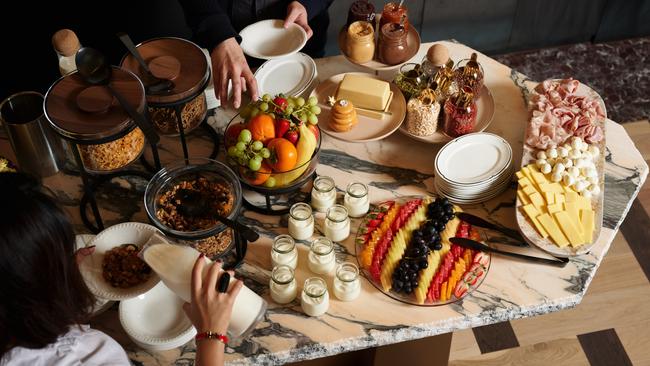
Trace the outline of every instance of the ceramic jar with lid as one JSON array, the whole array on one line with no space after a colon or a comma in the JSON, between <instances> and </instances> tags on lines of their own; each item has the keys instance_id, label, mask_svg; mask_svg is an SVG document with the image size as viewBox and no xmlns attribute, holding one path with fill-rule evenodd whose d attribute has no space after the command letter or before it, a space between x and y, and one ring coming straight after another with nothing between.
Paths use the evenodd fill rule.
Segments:
<instances>
[{"instance_id":1,"label":"ceramic jar with lid","mask_svg":"<svg viewBox=\"0 0 650 366\"><path fill-rule=\"evenodd\" d=\"M404 17L404 27L407 33L410 25L408 17L408 8L404 4L400 5L400 3L394 2L390 2L385 4L380 18L380 29L386 24L393 23L397 23L399 24Z\"/></svg>"},{"instance_id":2,"label":"ceramic jar with lid","mask_svg":"<svg viewBox=\"0 0 650 366\"><path fill-rule=\"evenodd\" d=\"M204 93L210 78L210 71L207 58L199 46L189 41L178 38L167 37L149 40L137 45L137 49L155 77L172 81L175 87L167 93L153 94L147 93L148 112L151 122L160 133L166 135L177 135L180 133L177 114L180 110L183 129L186 133L199 126L206 117L207 105ZM129 53L122 58L121 66L133 72L147 85L149 78L134 57Z\"/></svg>"},{"instance_id":3,"label":"ceramic jar with lid","mask_svg":"<svg viewBox=\"0 0 650 366\"><path fill-rule=\"evenodd\" d=\"M137 159L141 154L145 145L145 138L143 133L106 87L88 85L76 71L57 80L50 88L45 96L44 107L45 114L53 129L64 138L76 144L83 165L86 171L97 173L106 173L115 171L125 167ZM136 111L143 113L145 106L145 91L142 83L135 75L127 70L113 66L110 84Z\"/></svg>"},{"instance_id":4,"label":"ceramic jar with lid","mask_svg":"<svg viewBox=\"0 0 650 366\"><path fill-rule=\"evenodd\" d=\"M353 62L360 63L365 63L372 60L375 52L374 33L373 27L371 23L364 21L356 21L348 27L346 42L346 54Z\"/></svg>"},{"instance_id":5,"label":"ceramic jar with lid","mask_svg":"<svg viewBox=\"0 0 650 366\"><path fill-rule=\"evenodd\" d=\"M378 44L378 57L380 61L388 65L396 65L405 62L408 58L407 33L406 28L396 23L386 23L381 27Z\"/></svg>"}]
</instances>

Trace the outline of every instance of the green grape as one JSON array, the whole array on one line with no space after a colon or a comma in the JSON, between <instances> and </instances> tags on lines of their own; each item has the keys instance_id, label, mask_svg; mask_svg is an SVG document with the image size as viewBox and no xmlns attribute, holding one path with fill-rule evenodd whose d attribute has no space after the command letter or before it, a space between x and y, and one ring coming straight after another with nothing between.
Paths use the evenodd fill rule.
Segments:
<instances>
[{"instance_id":1,"label":"green grape","mask_svg":"<svg viewBox=\"0 0 650 366\"><path fill-rule=\"evenodd\" d=\"M296 100L296 104L300 107L302 107L305 103L305 102L304 98L300 97L299 96Z\"/></svg>"},{"instance_id":2,"label":"green grape","mask_svg":"<svg viewBox=\"0 0 650 366\"><path fill-rule=\"evenodd\" d=\"M258 171L261 167L261 161L255 160L256 159L252 159L248 161L248 167L253 171Z\"/></svg>"},{"instance_id":3,"label":"green grape","mask_svg":"<svg viewBox=\"0 0 650 366\"><path fill-rule=\"evenodd\" d=\"M287 106L293 108L297 107L296 106L296 104L293 98L289 98L288 100L287 98Z\"/></svg>"},{"instance_id":4,"label":"green grape","mask_svg":"<svg viewBox=\"0 0 650 366\"><path fill-rule=\"evenodd\" d=\"M299 115L299 119L304 122L305 121L306 121L308 117L306 113L305 112L301 112Z\"/></svg>"},{"instance_id":5,"label":"green grape","mask_svg":"<svg viewBox=\"0 0 650 366\"><path fill-rule=\"evenodd\" d=\"M264 182L264 186L271 188L275 186L276 184L276 179L274 177L270 177Z\"/></svg>"},{"instance_id":6,"label":"green grape","mask_svg":"<svg viewBox=\"0 0 650 366\"><path fill-rule=\"evenodd\" d=\"M259 110L259 109L255 107L251 109L250 116L252 118L258 115L260 111Z\"/></svg>"},{"instance_id":7,"label":"green grape","mask_svg":"<svg viewBox=\"0 0 650 366\"><path fill-rule=\"evenodd\" d=\"M311 106L316 106L318 103L318 99L314 96L312 96L308 98L308 104Z\"/></svg>"},{"instance_id":8,"label":"green grape","mask_svg":"<svg viewBox=\"0 0 650 366\"><path fill-rule=\"evenodd\" d=\"M228 156L232 157L236 157L238 155L239 151L235 146L230 146L228 149L227 154L228 152Z\"/></svg>"},{"instance_id":9,"label":"green grape","mask_svg":"<svg viewBox=\"0 0 650 366\"><path fill-rule=\"evenodd\" d=\"M246 158L242 156L237 158L238 164L242 166L246 166L248 164L248 160Z\"/></svg>"},{"instance_id":10,"label":"green grape","mask_svg":"<svg viewBox=\"0 0 650 366\"><path fill-rule=\"evenodd\" d=\"M251 131L247 129L243 129L240 133L238 137L238 140L239 142L248 143L251 141L252 137Z\"/></svg>"},{"instance_id":11,"label":"green grape","mask_svg":"<svg viewBox=\"0 0 650 366\"><path fill-rule=\"evenodd\" d=\"M263 101L268 103L269 102L272 100L272 96L269 94L267 93L263 95L262 98Z\"/></svg>"},{"instance_id":12,"label":"green grape","mask_svg":"<svg viewBox=\"0 0 650 366\"><path fill-rule=\"evenodd\" d=\"M266 159L270 157L270 150L267 148L262 148L260 151L261 156Z\"/></svg>"},{"instance_id":13,"label":"green grape","mask_svg":"<svg viewBox=\"0 0 650 366\"><path fill-rule=\"evenodd\" d=\"M317 124L318 122L318 117L314 114L310 114L308 117L308 122L311 124Z\"/></svg>"},{"instance_id":14,"label":"green grape","mask_svg":"<svg viewBox=\"0 0 650 366\"><path fill-rule=\"evenodd\" d=\"M262 161L262 157L259 155L255 155L250 159L253 160L258 161L260 164Z\"/></svg>"},{"instance_id":15,"label":"green grape","mask_svg":"<svg viewBox=\"0 0 650 366\"><path fill-rule=\"evenodd\" d=\"M285 113L290 115L291 114L293 113L293 109L295 109L291 106L287 106L285 110Z\"/></svg>"},{"instance_id":16,"label":"green grape","mask_svg":"<svg viewBox=\"0 0 650 366\"><path fill-rule=\"evenodd\" d=\"M310 111L315 114L317 115L321 113L321 109L320 107L316 105L312 105L310 108Z\"/></svg>"},{"instance_id":17,"label":"green grape","mask_svg":"<svg viewBox=\"0 0 650 366\"><path fill-rule=\"evenodd\" d=\"M246 149L246 145L245 143L240 141L241 142L237 142L236 146L235 144L236 149L242 152Z\"/></svg>"},{"instance_id":18,"label":"green grape","mask_svg":"<svg viewBox=\"0 0 650 366\"><path fill-rule=\"evenodd\" d=\"M258 151L262 149L263 147L263 143L260 141L254 141L252 144L252 148L254 151Z\"/></svg>"},{"instance_id":19,"label":"green grape","mask_svg":"<svg viewBox=\"0 0 650 366\"><path fill-rule=\"evenodd\" d=\"M259 108L261 111L266 112L269 108L269 107L268 103L264 102L262 102L261 104L260 102Z\"/></svg>"}]
</instances>

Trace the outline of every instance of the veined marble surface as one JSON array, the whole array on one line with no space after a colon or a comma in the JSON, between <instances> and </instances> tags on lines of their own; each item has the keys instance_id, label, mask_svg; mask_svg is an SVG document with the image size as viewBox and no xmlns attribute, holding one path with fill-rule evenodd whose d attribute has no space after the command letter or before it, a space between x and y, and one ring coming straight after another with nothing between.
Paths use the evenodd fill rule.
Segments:
<instances>
[{"instance_id":1,"label":"veined marble surface","mask_svg":"<svg viewBox=\"0 0 650 366\"><path fill-rule=\"evenodd\" d=\"M597 243L590 254L574 258L564 269L513 260L494 255L489 273L481 286L463 300L447 306L421 307L406 305L391 299L378 291L367 280L362 279L362 295L354 302L341 302L332 296L329 311L321 317L311 318L302 313L298 300L286 306L275 305L268 294L271 242L275 235L287 232L286 217L263 216L247 210L243 215L245 222L256 227L263 236L259 241L250 245L246 260L238 275L246 279L246 284L268 301L269 309L263 322L259 324L250 337L239 344L227 348L227 365L270 365L327 356L369 347L389 344L507 320L538 315L573 307L580 302L610 245L619 226L648 173L648 167L622 127L608 120L605 204L605 221ZM348 143L324 136L317 174L333 177L340 192L352 181L361 180L369 185L371 201L377 202L397 196L433 194L433 161L439 147L418 142L396 132L385 140L362 144ZM479 61L485 69L485 83L490 89L497 105L494 119L487 131L503 136L510 142L517 165L521 156L524 126L529 118L525 102L529 91L535 84L523 75L479 53ZM155 353L144 351L130 342L121 329L115 307L95 320L94 325L117 339L126 349L134 364L191 364L195 350L193 341L175 350ZM510 227L516 227L514 215L515 187L514 181L512 187L497 198L479 205L467 206L463 209ZM109 207L107 222L134 220L146 221L127 195ZM361 70L340 56L316 60L320 81L338 73ZM354 261L354 236L360 220L353 220L351 237L336 246L338 261ZM310 274L307 268L308 242L298 244L299 262L296 277L300 285ZM446 42L453 60L467 58L473 50L461 44ZM219 110L210 122L222 130L233 112ZM56 193L74 203L74 195L61 188ZM430 44L424 44L416 60L423 58ZM320 213L317 217L317 230L323 227L324 216ZM535 256L541 254L533 248L524 250ZM382 78L391 79L393 75L381 73ZM495 233L487 232L492 239L499 239ZM66 183L77 188L80 183ZM330 288L333 278L327 278Z\"/></svg>"}]
</instances>

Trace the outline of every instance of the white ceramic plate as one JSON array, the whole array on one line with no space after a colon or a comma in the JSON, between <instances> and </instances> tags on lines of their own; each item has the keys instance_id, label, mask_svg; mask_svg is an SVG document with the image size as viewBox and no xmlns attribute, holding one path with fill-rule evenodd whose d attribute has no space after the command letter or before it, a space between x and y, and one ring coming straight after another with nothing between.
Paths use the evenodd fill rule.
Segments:
<instances>
[{"instance_id":1,"label":"white ceramic plate","mask_svg":"<svg viewBox=\"0 0 650 366\"><path fill-rule=\"evenodd\" d=\"M288 96L295 96L302 95L310 86L317 77L316 65L313 59L304 53L298 52L298 53L282 58L267 61L258 68L255 73L260 95L267 93L273 96L282 93Z\"/></svg>"},{"instance_id":2,"label":"white ceramic plate","mask_svg":"<svg viewBox=\"0 0 650 366\"><path fill-rule=\"evenodd\" d=\"M461 205L469 205L481 203L492 199L496 197L505 191L508 187L510 183L504 185L498 189L493 191L488 194L478 197L474 198L468 198L455 196L444 192L443 190L439 188L435 180L434 179L434 184L437 193L449 199L453 203Z\"/></svg>"},{"instance_id":3,"label":"white ceramic plate","mask_svg":"<svg viewBox=\"0 0 650 366\"><path fill-rule=\"evenodd\" d=\"M135 298L120 302L119 311L120 323L131 339L143 348L156 351L173 349L190 341L198 333L185 314L182 308L184 301L177 296L161 282L149 291Z\"/></svg>"},{"instance_id":4,"label":"white ceramic plate","mask_svg":"<svg viewBox=\"0 0 650 366\"><path fill-rule=\"evenodd\" d=\"M307 41L307 34L303 28L294 23L286 29L284 27L284 20L277 19L261 20L246 27L239 33L242 38L241 47L244 53L252 57L263 59L274 59L294 54L304 47Z\"/></svg>"},{"instance_id":5,"label":"white ceramic plate","mask_svg":"<svg viewBox=\"0 0 650 366\"><path fill-rule=\"evenodd\" d=\"M479 184L487 180L492 180L501 175L510 164L512 159L512 149L506 140L499 136L488 133L473 133L456 138L444 146L437 154L435 160L435 169L439 177L449 183L462 185L473 184Z\"/></svg>"},{"instance_id":6,"label":"white ceramic plate","mask_svg":"<svg viewBox=\"0 0 650 366\"><path fill-rule=\"evenodd\" d=\"M92 308L91 312L91 316L96 316L104 312L110 308L114 302L109 300L103 299L96 296L96 301ZM77 234L75 240L75 251L80 249L91 245L90 242L94 239L95 235L87 234Z\"/></svg>"},{"instance_id":7,"label":"white ceramic plate","mask_svg":"<svg viewBox=\"0 0 650 366\"><path fill-rule=\"evenodd\" d=\"M319 84L309 96L315 96L318 100L318 104L321 108L321 114L318 116L320 129L325 133L340 140L351 142L366 142L379 140L388 136L398 129L406 114L406 102L400 90L393 83L389 83L391 91L393 92L393 97L388 110L391 114L386 116L381 120L379 120L357 114L358 118L358 124L349 131L345 132L338 132L330 128L329 124L331 108L327 103L329 96L334 96L339 85L346 73L333 76ZM377 76L364 73L349 73L361 75L371 78L382 79Z\"/></svg>"},{"instance_id":8,"label":"white ceramic plate","mask_svg":"<svg viewBox=\"0 0 650 366\"><path fill-rule=\"evenodd\" d=\"M141 248L147 242L154 232L160 232L154 227L147 224L132 222L115 225L104 230L95 237L90 244L96 246L93 254L82 261L80 265L80 270L84 279L90 290L94 295L105 299L119 301L135 297L148 291L156 285L160 280L156 273L153 271L147 281L131 288L117 288L112 286L103 278L102 271L102 264L106 252L113 248L127 243L134 244Z\"/></svg>"},{"instance_id":9,"label":"white ceramic plate","mask_svg":"<svg viewBox=\"0 0 650 366\"><path fill-rule=\"evenodd\" d=\"M436 178L436 180L438 187L445 191L445 192L458 197L465 197L469 198L472 196L478 196L485 195L492 191L496 190L505 185L509 185L512 180L512 176L515 169L509 168L498 180L489 185L481 186L483 187L469 189L467 188L461 188L454 186L450 186L440 179Z\"/></svg>"},{"instance_id":10,"label":"white ceramic plate","mask_svg":"<svg viewBox=\"0 0 650 366\"><path fill-rule=\"evenodd\" d=\"M490 91L484 84L481 90L480 97L477 101L477 112L476 123L474 131L477 132L482 132L489 126L492 121L495 111L495 101ZM451 141L453 138L442 132L442 125L444 121L443 113L442 109L445 107L441 104L441 114L438 127L438 130L431 135L425 136L418 136L408 132L405 125L402 125L399 129L401 133L418 141L434 144L439 144Z\"/></svg>"}]
</instances>

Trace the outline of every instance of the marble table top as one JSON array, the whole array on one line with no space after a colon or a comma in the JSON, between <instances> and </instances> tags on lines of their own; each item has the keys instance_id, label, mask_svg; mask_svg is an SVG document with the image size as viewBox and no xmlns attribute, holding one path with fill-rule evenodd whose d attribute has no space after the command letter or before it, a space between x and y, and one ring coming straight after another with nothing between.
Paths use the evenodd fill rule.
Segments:
<instances>
[{"instance_id":1,"label":"marble table top","mask_svg":"<svg viewBox=\"0 0 650 366\"><path fill-rule=\"evenodd\" d=\"M328 356L364 348L395 343L513 319L538 315L573 307L580 303L632 202L648 175L648 167L622 126L608 119L606 127L607 151L606 165L604 223L597 243L589 254L574 258L563 268L527 263L495 256L485 282L475 291L458 303L436 307L418 307L403 304L389 298L363 278L361 296L355 302L341 302L332 296L329 311L321 317L312 318L303 314L298 300L284 306L275 305L269 296L270 252L272 237L287 232L287 217L261 215L250 211L244 211L243 221L256 227L262 236L259 241L250 245L246 260L237 275L246 278L246 284L268 301L269 308L265 318L245 341L227 348L227 365L269 365ZM334 177L339 194L350 182L360 180L369 185L371 201L376 202L399 196L435 194L433 183L433 161L439 147L415 141L398 132L383 140L361 144L347 143L324 135L317 173ZM485 83L493 94L496 104L494 119L487 131L504 137L511 145L518 165L521 156L524 127L528 119L525 99L536 82L480 53L478 58L485 70ZM125 347L131 359L138 364L170 364L185 365L194 358L195 346L193 342L174 350L154 353L140 349L128 340L119 324L115 307L95 320L93 325L113 336ZM515 229L515 182L507 191L490 201L462 209ZM339 56L316 60L319 79L323 80L335 74L352 71L364 71ZM123 209L116 201L108 209L108 222L144 220L137 208ZM353 233L348 239L336 245L337 261L354 260L354 236L360 220L353 220ZM298 244L299 262L295 277L300 285L310 274L307 268L308 242ZM473 50L461 44L444 41L453 60L467 58ZM222 130L234 112L219 109L209 122ZM72 207L75 194L55 189ZM421 60L430 45L424 43L416 59ZM316 218L317 231L321 231L324 219L320 213ZM394 73L380 73L383 78L392 79ZM67 184L79 188L79 183L68 180ZM535 249L525 249L533 255L540 255Z\"/></svg>"}]
</instances>

